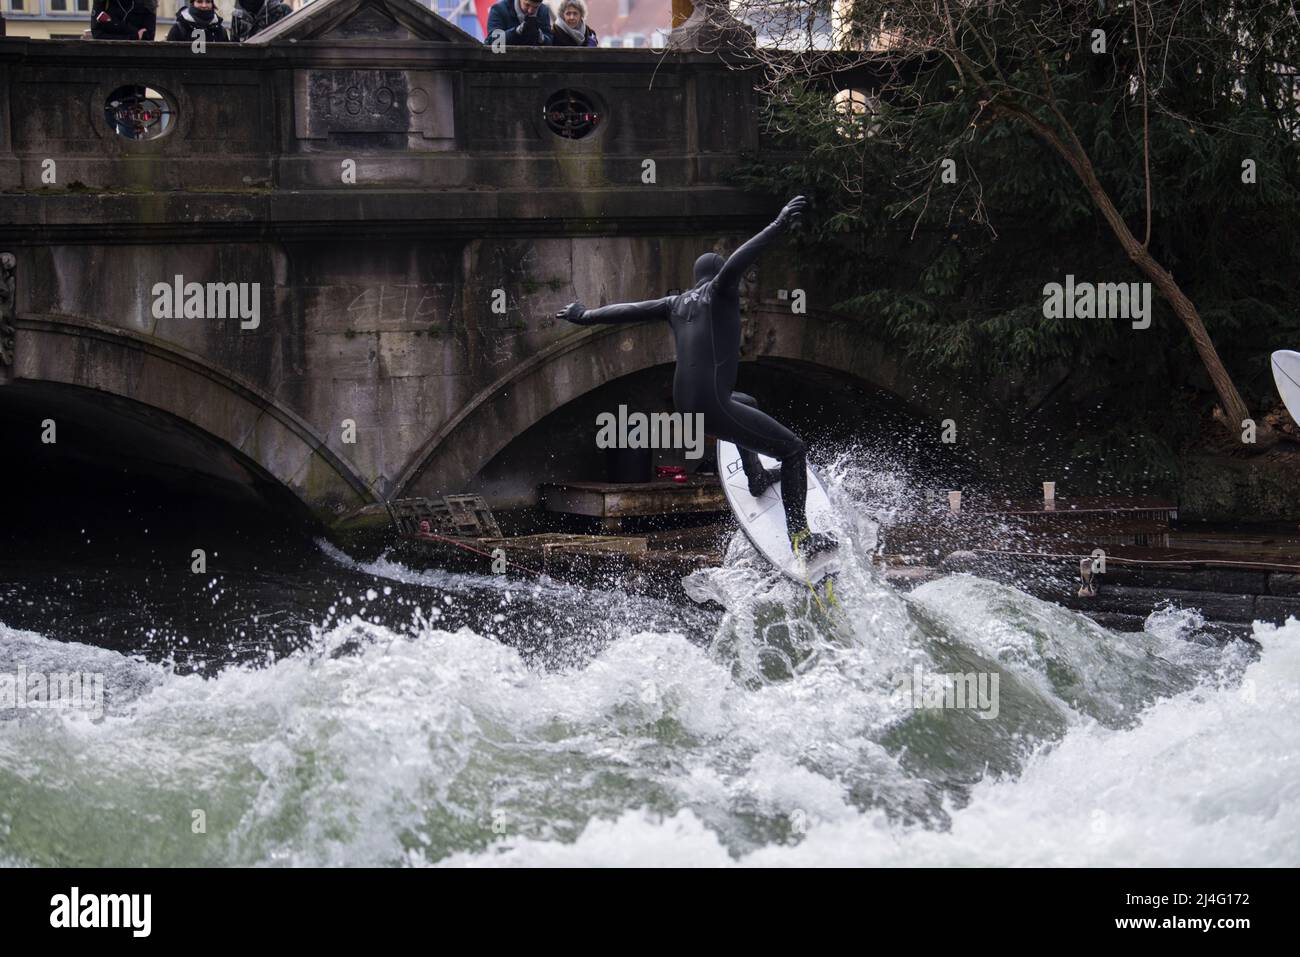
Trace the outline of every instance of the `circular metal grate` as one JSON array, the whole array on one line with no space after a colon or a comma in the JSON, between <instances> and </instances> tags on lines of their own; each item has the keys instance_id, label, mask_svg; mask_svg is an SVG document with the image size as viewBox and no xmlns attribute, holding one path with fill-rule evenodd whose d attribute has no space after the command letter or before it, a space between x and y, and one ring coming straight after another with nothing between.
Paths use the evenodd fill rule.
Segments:
<instances>
[{"instance_id":1,"label":"circular metal grate","mask_svg":"<svg viewBox=\"0 0 1300 957\"><path fill-rule=\"evenodd\" d=\"M143 86L124 86L112 91L105 104L105 116L109 125L119 135L131 140L150 140L164 135L171 127L174 117L172 108L166 96L157 90Z\"/></svg>"},{"instance_id":2,"label":"circular metal grate","mask_svg":"<svg viewBox=\"0 0 1300 957\"><path fill-rule=\"evenodd\" d=\"M544 118L549 128L559 136L572 139L583 138L596 129L602 119L601 115L585 95L573 90L560 90L552 95L547 101L544 108Z\"/></svg>"}]
</instances>

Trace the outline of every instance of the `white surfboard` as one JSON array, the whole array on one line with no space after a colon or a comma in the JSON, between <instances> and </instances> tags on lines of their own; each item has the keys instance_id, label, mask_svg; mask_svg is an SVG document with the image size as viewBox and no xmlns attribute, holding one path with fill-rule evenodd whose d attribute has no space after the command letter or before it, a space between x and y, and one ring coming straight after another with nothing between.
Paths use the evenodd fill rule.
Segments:
<instances>
[{"instance_id":1,"label":"white surfboard","mask_svg":"<svg viewBox=\"0 0 1300 957\"><path fill-rule=\"evenodd\" d=\"M802 583L815 584L827 575L835 572L839 565L837 550L833 549L820 553L807 561L797 558L791 548L778 482L757 498L750 495L738 448L734 443L719 440L717 447L718 469L726 498L743 530L758 551L785 575ZM806 510L810 530L814 532L829 532L832 527L833 509L818 475L809 467L807 471L807 488ZM760 460L764 468L773 468L781 465L778 460L760 454Z\"/></svg>"},{"instance_id":2,"label":"white surfboard","mask_svg":"<svg viewBox=\"0 0 1300 957\"><path fill-rule=\"evenodd\" d=\"M1271 361L1272 371L1278 391L1293 420L1300 424L1300 352L1285 350L1272 352Z\"/></svg>"}]
</instances>

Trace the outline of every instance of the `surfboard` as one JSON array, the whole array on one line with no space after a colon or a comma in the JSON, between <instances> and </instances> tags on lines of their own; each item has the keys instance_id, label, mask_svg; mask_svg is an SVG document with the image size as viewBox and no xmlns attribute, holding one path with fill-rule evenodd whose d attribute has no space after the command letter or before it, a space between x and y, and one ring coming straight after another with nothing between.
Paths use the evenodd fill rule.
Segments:
<instances>
[{"instance_id":1,"label":"surfboard","mask_svg":"<svg viewBox=\"0 0 1300 957\"><path fill-rule=\"evenodd\" d=\"M1271 360L1272 371L1278 391L1293 420L1300 424L1300 352L1288 350L1280 350L1272 353Z\"/></svg>"},{"instance_id":2,"label":"surfboard","mask_svg":"<svg viewBox=\"0 0 1300 957\"><path fill-rule=\"evenodd\" d=\"M718 470L727 501L746 535L757 550L784 575L799 582L814 585L840 567L837 549L823 552L806 561L795 556L791 548L778 482L757 498L750 495L738 448L734 443L719 440L717 447ZM810 531L828 532L832 529L833 509L821 480L810 466L807 470L807 514ZM779 467L779 460L759 455L764 468Z\"/></svg>"}]
</instances>

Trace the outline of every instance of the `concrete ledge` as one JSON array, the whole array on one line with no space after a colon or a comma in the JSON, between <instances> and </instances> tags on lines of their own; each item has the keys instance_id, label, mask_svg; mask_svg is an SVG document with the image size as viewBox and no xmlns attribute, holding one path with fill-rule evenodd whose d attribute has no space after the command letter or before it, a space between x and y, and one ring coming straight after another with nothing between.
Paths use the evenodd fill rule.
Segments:
<instances>
[{"instance_id":1,"label":"concrete ledge","mask_svg":"<svg viewBox=\"0 0 1300 957\"><path fill-rule=\"evenodd\" d=\"M591 190L370 190L268 191L186 193L105 191L101 192L11 193L0 195L0 213L10 245L43 244L60 239L166 238L188 236L229 241L241 237L320 237L321 226L345 226L349 235L388 236L437 224L439 239L548 235L691 234L745 231L772 215L771 202L727 187L694 187L641 192L629 189Z\"/></svg>"}]
</instances>

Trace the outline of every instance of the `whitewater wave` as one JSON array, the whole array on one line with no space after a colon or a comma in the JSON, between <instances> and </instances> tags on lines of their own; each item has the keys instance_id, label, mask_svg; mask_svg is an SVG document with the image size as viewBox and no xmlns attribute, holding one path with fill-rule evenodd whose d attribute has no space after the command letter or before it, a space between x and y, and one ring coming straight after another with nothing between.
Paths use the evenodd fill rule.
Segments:
<instances>
[{"instance_id":1,"label":"whitewater wave","mask_svg":"<svg viewBox=\"0 0 1300 957\"><path fill-rule=\"evenodd\" d=\"M915 712L895 699L874 665L853 667L853 645L785 680L739 681L728 657L673 633L643 632L611 644L584 667L554 672L530 668L516 651L467 630L400 633L358 618L323 630L313 648L262 668L230 667L213 680L0 626L1 670L17 665L105 670L116 693L105 717L34 711L0 724L0 856L25 864L460 865L554 863L1295 864L1300 849L1293 712L1300 669L1300 624L1258 628L1259 658L1147 634L1133 645L1063 610L966 575L918 589L918 639L1005 667L1000 721L951 711ZM1125 682L1136 664L1145 664L1144 676Z\"/></svg>"},{"instance_id":2,"label":"whitewater wave","mask_svg":"<svg viewBox=\"0 0 1300 957\"><path fill-rule=\"evenodd\" d=\"M1143 634L1117 635L1075 612L971 575L950 575L902 595L871 564L878 509L895 507L900 482L829 469L832 496L841 495L843 561L833 603L774 573L738 535L723 566L690 575L687 592L723 606L721 615L575 586L415 571L387 558L359 564L340 552L329 557L375 580L351 605L342 598L299 650L265 662L230 664L209 678L139 658L0 625L0 673L74 671L102 674L107 692L104 713L14 708L0 720L0 861L8 865L381 865L385 866L650 865L1295 865L1300 862L1300 730L1292 719L1300 681L1300 623L1255 627L1257 644L1193 641L1203 624L1193 612L1169 610L1152 615ZM386 581L433 589L402 599L402 621L381 620L375 610ZM928 698L962 676L987 679L997 701ZM580 651L533 656L519 637L534 634ZM483 626L449 626L458 605L480 610ZM926 694L913 693L917 676L933 679Z\"/></svg>"},{"instance_id":3,"label":"whitewater wave","mask_svg":"<svg viewBox=\"0 0 1300 957\"><path fill-rule=\"evenodd\" d=\"M952 811L948 828L896 827L884 811L815 816L802 839L735 856L691 808L660 816L637 808L610 820L595 820L569 845L532 839L502 840L487 853L458 853L441 862L446 865L509 865L560 866L601 864L846 866L861 865L948 866L1296 866L1300 861L1300 775L1292 758L1300 744L1300 732L1292 718L1300 691L1300 625L1293 619L1281 628L1259 624L1254 632L1264 651L1236 686L1198 687L1151 705L1131 728L1111 729L1094 722L1074 727L1057 745L1040 749L1015 779L988 779L975 786L968 805Z\"/></svg>"}]
</instances>

